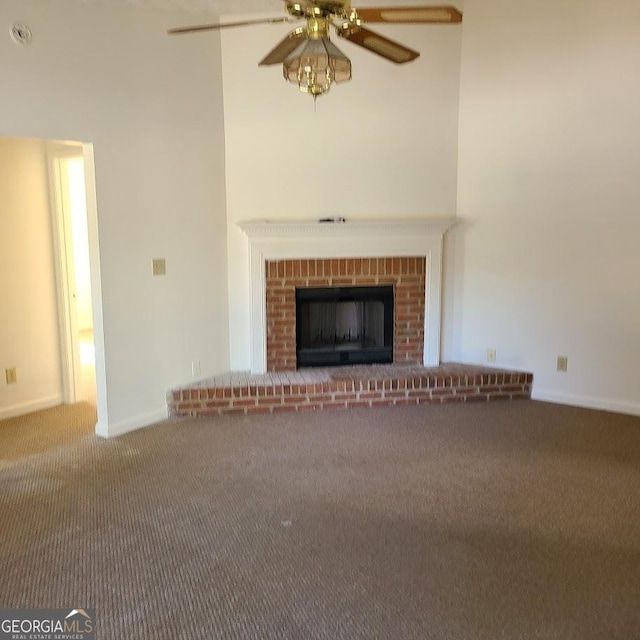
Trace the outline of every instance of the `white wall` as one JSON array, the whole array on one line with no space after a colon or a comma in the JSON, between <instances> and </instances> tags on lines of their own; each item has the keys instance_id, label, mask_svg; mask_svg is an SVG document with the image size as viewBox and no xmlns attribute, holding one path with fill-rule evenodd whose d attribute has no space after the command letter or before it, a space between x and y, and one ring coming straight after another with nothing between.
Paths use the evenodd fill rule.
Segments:
<instances>
[{"instance_id":1,"label":"white wall","mask_svg":"<svg viewBox=\"0 0 640 640\"><path fill-rule=\"evenodd\" d=\"M520 0L476 0L467 4L464 19L461 79L458 211L461 221L448 248L454 253L455 274L447 281L453 292L448 300L445 318L446 357L467 362L485 362L487 347L497 348L498 364L530 370L534 373L534 396L582 405L616 409L640 414L640 278L640 254L637 245L640 234L640 192L637 181L640 164L640 85L637 81L640 56L640 6L636 0L622 0L614 6L602 0ZM568 355L568 373L556 373L556 355Z\"/></svg>"},{"instance_id":2,"label":"white wall","mask_svg":"<svg viewBox=\"0 0 640 640\"><path fill-rule=\"evenodd\" d=\"M396 65L334 36L334 43L352 60L352 82L336 86L318 100L315 113L312 99L284 80L281 65L259 68L257 63L292 28L288 24L223 30L222 41L226 142L231 359L232 368L242 370L250 367L249 340L249 280L247 239L235 223L250 219L312 219L339 215L350 219L365 218L449 217L456 213L457 121L461 27L451 25L410 26L382 25L374 27L381 33L421 52L421 58L406 65Z\"/></svg>"},{"instance_id":3,"label":"white wall","mask_svg":"<svg viewBox=\"0 0 640 640\"><path fill-rule=\"evenodd\" d=\"M203 377L228 369L224 140L219 41L215 33L206 38L171 38L164 33L168 27L207 18L198 16L88 6L66 1L4 0L0 6L0 24L8 25L17 20L27 23L34 35L31 47L13 45L6 32L0 39L0 84L6 88L0 113L0 135L92 142L95 158L108 410L106 420L97 426L101 434L114 434L149 423L166 415L165 393L170 387L191 381L191 360L200 360ZM167 259L167 276L151 277L151 260L157 256Z\"/></svg>"},{"instance_id":4,"label":"white wall","mask_svg":"<svg viewBox=\"0 0 640 640\"><path fill-rule=\"evenodd\" d=\"M59 404L62 396L62 386L58 337L56 291L51 220L49 202L47 162L44 143L33 140L0 139L0 419ZM5 369L16 367L18 384L5 385Z\"/></svg>"}]
</instances>

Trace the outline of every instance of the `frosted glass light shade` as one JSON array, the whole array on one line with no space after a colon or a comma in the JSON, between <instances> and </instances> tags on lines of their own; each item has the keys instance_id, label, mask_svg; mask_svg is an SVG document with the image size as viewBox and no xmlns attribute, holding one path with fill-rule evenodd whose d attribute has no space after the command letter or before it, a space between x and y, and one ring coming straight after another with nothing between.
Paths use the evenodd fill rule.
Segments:
<instances>
[{"instance_id":1,"label":"frosted glass light shade","mask_svg":"<svg viewBox=\"0 0 640 640\"><path fill-rule=\"evenodd\" d=\"M351 78L351 61L327 38L305 40L286 58L283 64L283 71L285 79L297 85L301 91L311 94L314 98L327 92L334 83L348 82Z\"/></svg>"}]
</instances>

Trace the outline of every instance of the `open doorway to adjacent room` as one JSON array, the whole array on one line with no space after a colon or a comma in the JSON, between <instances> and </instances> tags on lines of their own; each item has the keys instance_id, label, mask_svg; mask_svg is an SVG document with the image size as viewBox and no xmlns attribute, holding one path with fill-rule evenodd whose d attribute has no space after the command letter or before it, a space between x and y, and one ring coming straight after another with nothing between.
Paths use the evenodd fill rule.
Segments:
<instances>
[{"instance_id":1,"label":"open doorway to adjacent room","mask_svg":"<svg viewBox=\"0 0 640 640\"><path fill-rule=\"evenodd\" d=\"M52 144L48 147L53 209L54 244L56 248L59 316L61 339L61 353L63 373L63 392L65 404L84 401L96 405L97 400L96 387L94 330L92 304L90 262L84 159L81 146Z\"/></svg>"},{"instance_id":2,"label":"open doorway to adjacent room","mask_svg":"<svg viewBox=\"0 0 640 640\"><path fill-rule=\"evenodd\" d=\"M93 147L90 143L49 141L40 139L0 137L0 294L3 310L0 326L0 421L3 448L27 453L41 450L47 443L60 444L76 434L94 433L97 424L107 424L106 383L102 326L101 289Z\"/></svg>"}]
</instances>

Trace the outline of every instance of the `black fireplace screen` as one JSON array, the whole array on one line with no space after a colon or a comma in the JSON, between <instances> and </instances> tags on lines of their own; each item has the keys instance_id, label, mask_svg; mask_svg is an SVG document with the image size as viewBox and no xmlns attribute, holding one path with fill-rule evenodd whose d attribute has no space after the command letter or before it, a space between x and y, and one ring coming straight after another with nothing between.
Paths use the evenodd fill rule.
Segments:
<instances>
[{"instance_id":1,"label":"black fireplace screen","mask_svg":"<svg viewBox=\"0 0 640 640\"><path fill-rule=\"evenodd\" d=\"M375 363L393 363L393 286L355 287L301 288L296 290L296 339L298 367Z\"/></svg>"}]
</instances>

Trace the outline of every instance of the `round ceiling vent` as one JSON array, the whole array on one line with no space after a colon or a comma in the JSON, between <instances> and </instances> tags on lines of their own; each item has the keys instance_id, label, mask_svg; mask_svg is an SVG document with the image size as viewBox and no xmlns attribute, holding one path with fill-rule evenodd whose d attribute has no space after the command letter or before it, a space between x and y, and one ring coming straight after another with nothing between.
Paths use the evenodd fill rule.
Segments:
<instances>
[{"instance_id":1,"label":"round ceiling vent","mask_svg":"<svg viewBox=\"0 0 640 640\"><path fill-rule=\"evenodd\" d=\"M21 45L27 45L31 43L32 38L32 34L29 28L25 25L21 23L15 23L10 27L9 32L11 37L14 42Z\"/></svg>"}]
</instances>

